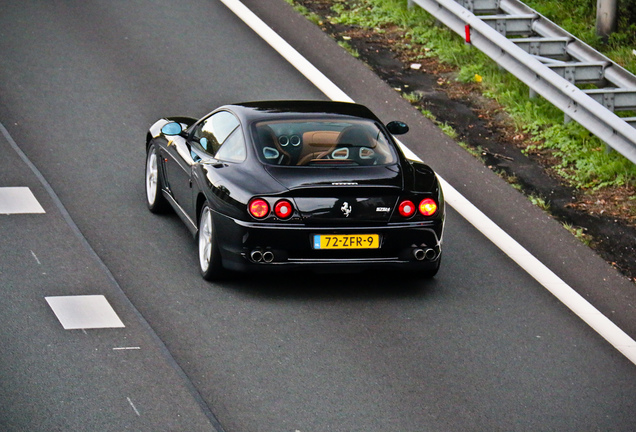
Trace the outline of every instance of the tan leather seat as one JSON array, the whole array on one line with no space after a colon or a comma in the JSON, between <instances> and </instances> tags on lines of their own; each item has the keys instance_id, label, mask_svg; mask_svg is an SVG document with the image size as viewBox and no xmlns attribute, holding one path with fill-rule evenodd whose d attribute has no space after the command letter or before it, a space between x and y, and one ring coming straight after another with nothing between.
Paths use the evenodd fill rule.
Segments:
<instances>
[{"instance_id":1,"label":"tan leather seat","mask_svg":"<svg viewBox=\"0 0 636 432\"><path fill-rule=\"evenodd\" d=\"M348 159L360 165L371 165L375 163L375 151L373 150L376 146L376 142L368 129L360 125L351 125L340 132L337 141L336 150L332 153L335 159ZM342 156L337 156L341 148L342 150Z\"/></svg>"},{"instance_id":2,"label":"tan leather seat","mask_svg":"<svg viewBox=\"0 0 636 432\"><path fill-rule=\"evenodd\" d=\"M303 134L301 155L300 153L297 165L301 166L309 164L312 160L325 158L327 156L335 149L339 134L337 131L310 131Z\"/></svg>"}]
</instances>

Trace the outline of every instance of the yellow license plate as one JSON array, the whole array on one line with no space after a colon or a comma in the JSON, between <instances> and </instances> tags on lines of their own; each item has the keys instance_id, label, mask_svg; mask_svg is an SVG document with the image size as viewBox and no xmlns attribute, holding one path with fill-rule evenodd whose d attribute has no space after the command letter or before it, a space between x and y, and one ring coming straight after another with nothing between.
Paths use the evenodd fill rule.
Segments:
<instances>
[{"instance_id":1,"label":"yellow license plate","mask_svg":"<svg viewBox=\"0 0 636 432\"><path fill-rule=\"evenodd\" d=\"M343 235L314 235L313 245L314 249L376 249L380 247L380 239L378 234Z\"/></svg>"}]
</instances>

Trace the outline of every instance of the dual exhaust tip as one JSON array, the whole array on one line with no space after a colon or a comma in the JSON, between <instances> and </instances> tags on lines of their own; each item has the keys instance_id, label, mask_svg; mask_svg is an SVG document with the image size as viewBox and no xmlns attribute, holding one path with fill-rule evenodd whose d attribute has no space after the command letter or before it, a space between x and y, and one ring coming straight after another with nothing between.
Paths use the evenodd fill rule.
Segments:
<instances>
[{"instance_id":1,"label":"dual exhaust tip","mask_svg":"<svg viewBox=\"0 0 636 432\"><path fill-rule=\"evenodd\" d=\"M419 261L434 261L437 256L437 254L434 249L430 248L423 249L421 248L415 248L413 251L413 255L416 260Z\"/></svg>"},{"instance_id":2,"label":"dual exhaust tip","mask_svg":"<svg viewBox=\"0 0 636 432\"><path fill-rule=\"evenodd\" d=\"M268 250L263 251L259 249L254 249L250 254L250 258L255 262L259 263L260 262L271 263L274 259L274 255L272 251Z\"/></svg>"}]
</instances>

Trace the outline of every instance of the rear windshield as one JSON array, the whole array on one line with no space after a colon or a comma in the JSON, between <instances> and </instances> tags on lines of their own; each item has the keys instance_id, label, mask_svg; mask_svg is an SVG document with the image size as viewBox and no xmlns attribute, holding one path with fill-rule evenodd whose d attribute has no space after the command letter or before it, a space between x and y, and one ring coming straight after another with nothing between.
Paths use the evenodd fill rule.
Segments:
<instances>
[{"instance_id":1,"label":"rear windshield","mask_svg":"<svg viewBox=\"0 0 636 432\"><path fill-rule=\"evenodd\" d=\"M348 120L303 119L301 120L284 120L254 122L252 132L259 159L266 164L286 166L362 166L391 164L396 162L396 153L383 133L374 122L354 119Z\"/></svg>"}]
</instances>

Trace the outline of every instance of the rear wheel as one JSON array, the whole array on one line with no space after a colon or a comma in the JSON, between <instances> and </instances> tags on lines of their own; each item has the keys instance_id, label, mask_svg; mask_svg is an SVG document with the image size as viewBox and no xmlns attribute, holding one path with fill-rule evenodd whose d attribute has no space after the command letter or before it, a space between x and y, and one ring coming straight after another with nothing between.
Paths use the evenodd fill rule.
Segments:
<instances>
[{"instance_id":1,"label":"rear wheel","mask_svg":"<svg viewBox=\"0 0 636 432\"><path fill-rule=\"evenodd\" d=\"M145 184L147 203L149 210L154 213L163 213L168 209L169 205L162 192L162 183L160 173L159 158L154 144L151 144L148 149L145 176Z\"/></svg>"},{"instance_id":2,"label":"rear wheel","mask_svg":"<svg viewBox=\"0 0 636 432\"><path fill-rule=\"evenodd\" d=\"M221 263L220 255L212 218L212 211L206 203L202 208L199 222L198 237L198 251L200 271L202 276L205 280L211 281L217 279L222 276L223 270Z\"/></svg>"}]
</instances>

